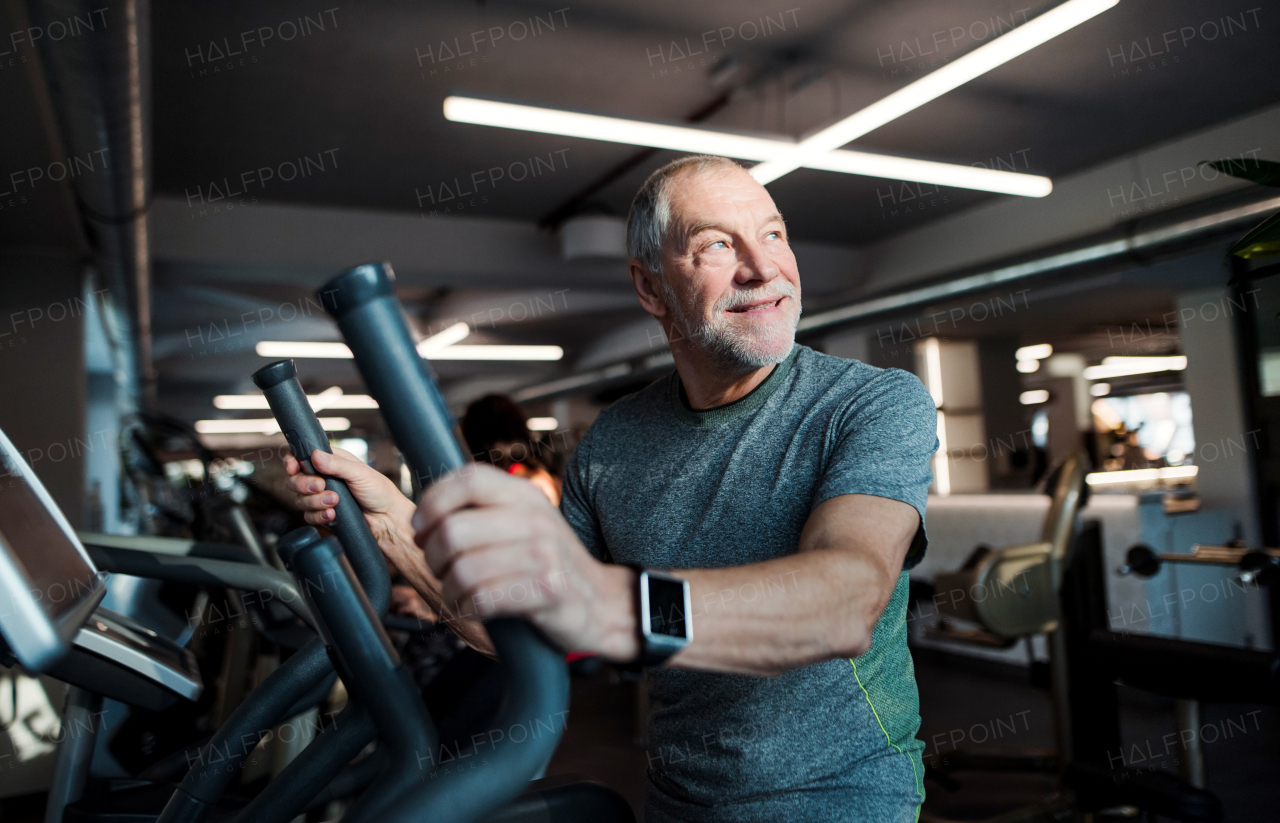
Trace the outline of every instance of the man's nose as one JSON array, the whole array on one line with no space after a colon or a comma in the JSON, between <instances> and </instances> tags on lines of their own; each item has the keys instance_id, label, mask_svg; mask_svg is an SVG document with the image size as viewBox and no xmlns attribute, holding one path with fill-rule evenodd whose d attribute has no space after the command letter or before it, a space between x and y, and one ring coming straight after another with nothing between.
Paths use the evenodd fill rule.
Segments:
<instances>
[{"instance_id":1,"label":"man's nose","mask_svg":"<svg viewBox=\"0 0 1280 823\"><path fill-rule=\"evenodd\" d=\"M781 270L771 256L767 254L763 244L757 241L750 241L740 246L739 262L738 268L734 278L741 283L757 281L767 283L781 275Z\"/></svg>"}]
</instances>

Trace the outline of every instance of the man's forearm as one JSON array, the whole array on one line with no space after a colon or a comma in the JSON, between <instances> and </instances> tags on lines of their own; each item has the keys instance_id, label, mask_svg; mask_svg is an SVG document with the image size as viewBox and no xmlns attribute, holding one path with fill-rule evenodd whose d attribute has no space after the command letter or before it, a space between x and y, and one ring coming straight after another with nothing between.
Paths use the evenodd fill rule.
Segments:
<instances>
[{"instance_id":1,"label":"man's forearm","mask_svg":"<svg viewBox=\"0 0 1280 823\"><path fill-rule=\"evenodd\" d=\"M427 566L421 549L414 544L410 519L414 510L411 502L407 507L387 513L374 529L375 537L388 560L418 593L432 610L445 622L456 635L473 648L491 657L495 656L494 648L481 621L475 617L474 610L468 610L456 604L445 604L440 582L433 576Z\"/></svg>"},{"instance_id":2,"label":"man's forearm","mask_svg":"<svg viewBox=\"0 0 1280 823\"><path fill-rule=\"evenodd\" d=\"M800 553L756 564L728 568L679 570L672 572L690 582L693 641L669 662L675 667L770 675L837 657L856 657L869 648L871 633L890 596L897 579L894 570L858 554L842 550L821 550ZM613 608L634 611L632 600L614 597ZM616 649L629 648L619 637L612 646ZM634 619L629 624L634 633Z\"/></svg>"}]
</instances>

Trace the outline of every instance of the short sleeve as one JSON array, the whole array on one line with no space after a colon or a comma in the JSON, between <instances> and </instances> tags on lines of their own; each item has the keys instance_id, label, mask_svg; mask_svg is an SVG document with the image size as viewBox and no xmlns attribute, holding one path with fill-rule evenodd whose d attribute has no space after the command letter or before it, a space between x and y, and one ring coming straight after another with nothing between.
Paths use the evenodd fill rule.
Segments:
<instances>
[{"instance_id":1,"label":"short sleeve","mask_svg":"<svg viewBox=\"0 0 1280 823\"><path fill-rule=\"evenodd\" d=\"M589 429L577 446L566 466L562 487L560 511L579 539L592 555L603 562L610 562L611 558L605 543L594 508L591 503L590 484L591 463L590 458L592 429Z\"/></svg>"},{"instance_id":2,"label":"short sleeve","mask_svg":"<svg viewBox=\"0 0 1280 823\"><path fill-rule=\"evenodd\" d=\"M813 507L832 497L847 494L866 494L900 501L915 507L921 523L903 566L911 569L923 559L927 546L924 520L929 487L932 482L931 460L938 447L936 407L931 396L916 376L898 369L886 369L861 387L839 408L830 425L824 471L813 500Z\"/></svg>"}]
</instances>

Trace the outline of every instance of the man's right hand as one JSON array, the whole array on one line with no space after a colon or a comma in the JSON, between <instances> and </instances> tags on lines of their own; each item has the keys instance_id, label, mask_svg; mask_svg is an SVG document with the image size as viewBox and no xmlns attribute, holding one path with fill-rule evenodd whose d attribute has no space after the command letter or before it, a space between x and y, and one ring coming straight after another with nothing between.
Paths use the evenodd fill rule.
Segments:
<instances>
[{"instance_id":1,"label":"man's right hand","mask_svg":"<svg viewBox=\"0 0 1280 823\"><path fill-rule=\"evenodd\" d=\"M312 464L323 474L343 480L360 506L375 533L399 523L407 523L415 507L400 491L391 480L352 454L342 449L336 449L332 454L316 449L311 456ZM301 463L291 454L284 459L290 489L294 492L294 506L304 512L304 518L310 525L329 525L336 518L337 492L325 490L325 478L304 473Z\"/></svg>"},{"instance_id":2,"label":"man's right hand","mask_svg":"<svg viewBox=\"0 0 1280 823\"><path fill-rule=\"evenodd\" d=\"M432 611L444 617L456 634L474 648L492 657L495 653L486 631L472 609L444 604L441 584L429 570L422 551L415 543L411 519L417 508L391 480L347 451L337 448L332 454L316 449L310 458L317 471L344 481L363 511L375 538L389 564L414 587ZM336 517L337 493L326 489L323 477L304 473L301 464L291 455L285 455L285 466L295 507L304 512L306 522L319 526L331 524Z\"/></svg>"}]
</instances>

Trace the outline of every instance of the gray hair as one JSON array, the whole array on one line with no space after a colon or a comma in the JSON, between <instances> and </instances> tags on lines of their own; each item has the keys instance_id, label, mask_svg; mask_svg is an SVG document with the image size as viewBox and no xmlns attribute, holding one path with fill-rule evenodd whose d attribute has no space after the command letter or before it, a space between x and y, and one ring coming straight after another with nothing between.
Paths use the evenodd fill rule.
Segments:
<instances>
[{"instance_id":1,"label":"gray hair","mask_svg":"<svg viewBox=\"0 0 1280 823\"><path fill-rule=\"evenodd\" d=\"M723 157L711 155L692 155L679 158L666 164L652 173L638 191L631 205L627 223L627 248L629 257L640 260L651 272L661 274L662 247L671 223L670 197L675 178L682 173L699 174L711 171L722 173L743 167L734 161Z\"/></svg>"}]
</instances>

